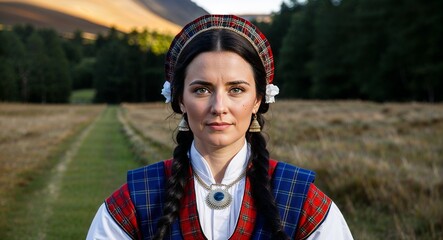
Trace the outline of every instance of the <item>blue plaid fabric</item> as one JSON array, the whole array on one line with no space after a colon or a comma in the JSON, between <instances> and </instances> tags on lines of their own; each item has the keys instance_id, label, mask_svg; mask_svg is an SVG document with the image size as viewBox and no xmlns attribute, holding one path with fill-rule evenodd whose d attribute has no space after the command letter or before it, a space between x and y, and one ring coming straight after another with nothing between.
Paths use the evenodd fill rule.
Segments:
<instances>
[{"instance_id":1,"label":"blue plaid fabric","mask_svg":"<svg viewBox=\"0 0 443 240\"><path fill-rule=\"evenodd\" d=\"M302 208L311 183L315 180L315 173L309 170L303 169L280 161L277 165L272 178L272 184L273 192L277 206L279 210L284 230L288 236L294 237L297 229L297 226ZM254 237L251 239L271 239L271 234L267 229L265 225L265 216L259 215L256 225Z\"/></svg>"},{"instance_id":2,"label":"blue plaid fabric","mask_svg":"<svg viewBox=\"0 0 443 240\"><path fill-rule=\"evenodd\" d=\"M156 231L157 221L162 215L166 179L164 163L160 162L134 170L128 172L128 176L127 180L131 198L136 208L137 213L143 237L143 239L152 239ZM272 183L273 191L282 221L284 229L288 236L294 237L296 232L301 211L310 185L315 180L315 173L311 171L303 169L279 161L272 177ZM271 235L265 224L265 216L258 215L254 233L251 239L271 239ZM178 220L176 220L172 226L170 236L166 239L183 239L182 237Z\"/></svg>"},{"instance_id":3,"label":"blue plaid fabric","mask_svg":"<svg viewBox=\"0 0 443 240\"><path fill-rule=\"evenodd\" d=\"M165 200L165 185L166 183L164 162L159 162L154 164L137 169L128 171L127 178L128 187L130 192L130 196L136 209L138 219L141 229L142 235L144 240L152 239L156 232L157 223L163 212L163 204ZM171 228L170 236L165 239L182 239L178 221L175 221Z\"/></svg>"}]
</instances>

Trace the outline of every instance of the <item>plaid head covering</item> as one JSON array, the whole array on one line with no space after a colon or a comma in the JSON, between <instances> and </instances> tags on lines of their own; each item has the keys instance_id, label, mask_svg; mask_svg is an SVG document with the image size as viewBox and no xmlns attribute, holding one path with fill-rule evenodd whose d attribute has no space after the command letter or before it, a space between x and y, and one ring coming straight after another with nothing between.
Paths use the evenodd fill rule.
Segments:
<instances>
[{"instance_id":1,"label":"plaid head covering","mask_svg":"<svg viewBox=\"0 0 443 240\"><path fill-rule=\"evenodd\" d=\"M237 16L231 15L204 15L187 24L182 30L174 39L171 44L166 57L165 72L166 81L170 83L172 82L176 63L182 51L191 40L200 33L213 29L226 29L234 32L242 36L249 41L256 50L261 59L261 60L266 72L266 79L268 84L272 83L274 76L274 64L272 51L269 42L259 29L250 22Z\"/></svg>"}]
</instances>

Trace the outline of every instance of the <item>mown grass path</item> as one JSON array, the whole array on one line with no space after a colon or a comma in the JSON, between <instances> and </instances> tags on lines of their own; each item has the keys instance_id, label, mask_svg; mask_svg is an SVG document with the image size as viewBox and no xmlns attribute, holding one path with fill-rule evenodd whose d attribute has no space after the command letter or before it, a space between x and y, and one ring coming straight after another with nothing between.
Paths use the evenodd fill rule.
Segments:
<instances>
[{"instance_id":1,"label":"mown grass path","mask_svg":"<svg viewBox=\"0 0 443 240\"><path fill-rule=\"evenodd\" d=\"M5 237L9 239L84 239L90 224L99 206L108 195L126 181L126 171L138 166L130 149L130 145L124 136L117 118L118 107L108 107L97 120L85 129L72 144L61 159L48 176L41 177L30 186L30 191L19 195L14 207L15 211L11 216L11 227Z\"/></svg>"}]
</instances>

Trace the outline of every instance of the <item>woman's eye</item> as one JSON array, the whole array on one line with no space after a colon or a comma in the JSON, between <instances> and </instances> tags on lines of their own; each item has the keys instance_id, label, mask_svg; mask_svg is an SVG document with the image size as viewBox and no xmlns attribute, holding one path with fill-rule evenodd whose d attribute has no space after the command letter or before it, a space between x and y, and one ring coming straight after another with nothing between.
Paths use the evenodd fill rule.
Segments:
<instances>
[{"instance_id":1,"label":"woman's eye","mask_svg":"<svg viewBox=\"0 0 443 240\"><path fill-rule=\"evenodd\" d=\"M243 89L239 88L232 88L231 91L232 93L237 94L244 92L243 91Z\"/></svg>"},{"instance_id":2,"label":"woman's eye","mask_svg":"<svg viewBox=\"0 0 443 240\"><path fill-rule=\"evenodd\" d=\"M205 94L209 92L208 89L204 88L196 88L194 91L195 93L201 95L201 94Z\"/></svg>"}]
</instances>

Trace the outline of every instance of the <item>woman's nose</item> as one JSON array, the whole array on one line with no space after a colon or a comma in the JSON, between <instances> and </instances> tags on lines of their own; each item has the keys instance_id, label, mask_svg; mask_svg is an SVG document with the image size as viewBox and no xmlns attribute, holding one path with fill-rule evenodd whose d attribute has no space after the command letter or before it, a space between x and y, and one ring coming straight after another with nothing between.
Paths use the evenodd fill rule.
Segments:
<instances>
[{"instance_id":1,"label":"woman's nose","mask_svg":"<svg viewBox=\"0 0 443 240\"><path fill-rule=\"evenodd\" d=\"M221 115L226 113L227 111L226 100L224 94L220 92L217 92L213 94L211 101L211 113L215 115Z\"/></svg>"}]
</instances>

